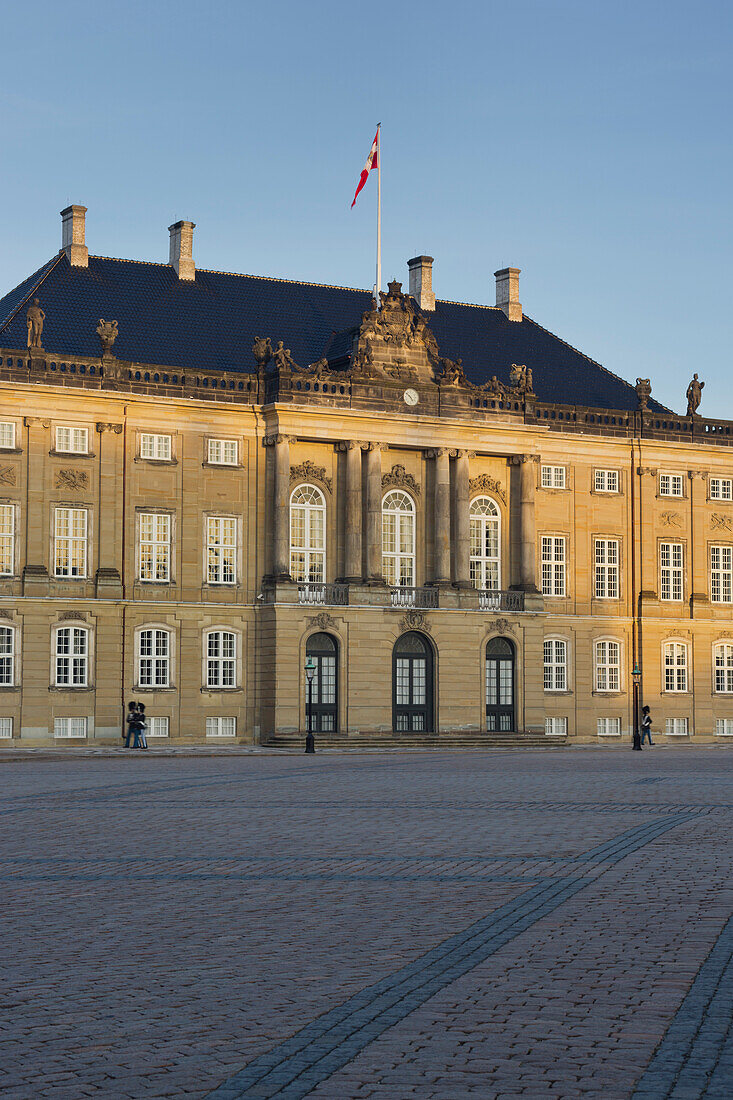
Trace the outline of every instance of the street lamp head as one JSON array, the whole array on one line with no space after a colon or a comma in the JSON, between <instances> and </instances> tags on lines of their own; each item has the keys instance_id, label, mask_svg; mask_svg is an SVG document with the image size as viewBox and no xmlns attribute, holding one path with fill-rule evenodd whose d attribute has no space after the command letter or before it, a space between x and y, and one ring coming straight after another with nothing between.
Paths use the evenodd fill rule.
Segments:
<instances>
[{"instance_id":1,"label":"street lamp head","mask_svg":"<svg viewBox=\"0 0 733 1100\"><path fill-rule=\"evenodd\" d=\"M633 678L636 683L639 683L641 678L641 671L637 663L635 663L632 673Z\"/></svg>"},{"instance_id":2,"label":"street lamp head","mask_svg":"<svg viewBox=\"0 0 733 1100\"><path fill-rule=\"evenodd\" d=\"M308 656L305 664L304 669L308 680L310 683L313 679L316 670L316 664L312 657Z\"/></svg>"}]
</instances>

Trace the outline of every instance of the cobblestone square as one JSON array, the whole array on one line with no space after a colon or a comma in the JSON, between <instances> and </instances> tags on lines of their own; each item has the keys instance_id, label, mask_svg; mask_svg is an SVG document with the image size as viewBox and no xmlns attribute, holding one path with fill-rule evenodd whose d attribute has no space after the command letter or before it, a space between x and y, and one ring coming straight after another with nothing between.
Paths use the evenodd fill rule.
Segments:
<instances>
[{"instance_id":1,"label":"cobblestone square","mask_svg":"<svg viewBox=\"0 0 733 1100\"><path fill-rule=\"evenodd\" d=\"M733 888L731 884L733 756L726 748L658 747L641 753L609 749L503 752L203 756L179 758L154 753L56 759L21 759L2 763L3 877L2 1022L0 1026L0 1094L6 1100L286 1097L351 1098L603 1098L728 1100L733 1094Z\"/></svg>"}]
</instances>

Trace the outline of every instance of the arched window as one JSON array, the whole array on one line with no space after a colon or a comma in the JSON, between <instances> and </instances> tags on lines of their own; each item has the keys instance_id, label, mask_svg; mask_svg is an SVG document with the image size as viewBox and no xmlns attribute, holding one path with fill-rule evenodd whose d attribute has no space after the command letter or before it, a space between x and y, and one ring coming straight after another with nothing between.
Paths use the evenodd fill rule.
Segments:
<instances>
[{"instance_id":1,"label":"arched window","mask_svg":"<svg viewBox=\"0 0 733 1100\"><path fill-rule=\"evenodd\" d=\"M290 572L293 580L302 582L321 583L325 582L325 527L326 507L323 493L313 485L305 484L296 487L290 497Z\"/></svg>"},{"instance_id":2,"label":"arched window","mask_svg":"<svg viewBox=\"0 0 733 1100\"><path fill-rule=\"evenodd\" d=\"M600 640L595 642L595 691L614 692L620 691L620 674L621 648L619 642L612 640Z\"/></svg>"},{"instance_id":3,"label":"arched window","mask_svg":"<svg viewBox=\"0 0 733 1100\"><path fill-rule=\"evenodd\" d=\"M85 627L64 627L56 629L55 642L55 685L61 687L84 687L88 685L89 632Z\"/></svg>"},{"instance_id":4,"label":"arched window","mask_svg":"<svg viewBox=\"0 0 733 1100\"><path fill-rule=\"evenodd\" d=\"M206 688L231 688L236 686L236 636L233 632L221 630L216 630L206 633Z\"/></svg>"},{"instance_id":5,"label":"arched window","mask_svg":"<svg viewBox=\"0 0 733 1100\"><path fill-rule=\"evenodd\" d=\"M429 644L420 633L409 632L398 638L393 651L393 730L401 732L428 732L433 730L433 654Z\"/></svg>"},{"instance_id":6,"label":"arched window","mask_svg":"<svg viewBox=\"0 0 733 1100\"><path fill-rule=\"evenodd\" d=\"M476 589L499 590L501 586L500 555L500 514L497 505L489 497L478 497L470 503L470 572L471 582Z\"/></svg>"},{"instance_id":7,"label":"arched window","mask_svg":"<svg viewBox=\"0 0 733 1100\"><path fill-rule=\"evenodd\" d=\"M15 632L13 628L4 626L0 628L0 686L14 686Z\"/></svg>"},{"instance_id":8,"label":"arched window","mask_svg":"<svg viewBox=\"0 0 733 1100\"><path fill-rule=\"evenodd\" d=\"M337 658L337 642L327 633L315 633L308 638L306 646L306 656L312 660L316 667L310 687L307 678L305 683L306 701L306 729L313 732L335 732L337 728L337 683L338 679Z\"/></svg>"},{"instance_id":9,"label":"arched window","mask_svg":"<svg viewBox=\"0 0 733 1100\"><path fill-rule=\"evenodd\" d=\"M718 643L714 647L715 689L716 693L733 693L733 643Z\"/></svg>"},{"instance_id":10,"label":"arched window","mask_svg":"<svg viewBox=\"0 0 733 1100\"><path fill-rule=\"evenodd\" d=\"M514 647L506 638L493 638L486 644L486 731L513 731L515 727L514 700Z\"/></svg>"},{"instance_id":11,"label":"arched window","mask_svg":"<svg viewBox=\"0 0 733 1100\"><path fill-rule=\"evenodd\" d=\"M403 491L396 490L388 492L383 499L382 518L383 575L388 585L413 587L415 583L415 508L411 497Z\"/></svg>"},{"instance_id":12,"label":"arched window","mask_svg":"<svg viewBox=\"0 0 733 1100\"><path fill-rule=\"evenodd\" d=\"M143 687L168 687L170 683L170 665L171 645L170 632L162 628L148 628L140 631L139 636L138 659L138 686Z\"/></svg>"},{"instance_id":13,"label":"arched window","mask_svg":"<svg viewBox=\"0 0 733 1100\"><path fill-rule=\"evenodd\" d=\"M669 642L664 645L663 651L664 655L664 691L678 693L687 691L687 644L682 642Z\"/></svg>"}]
</instances>

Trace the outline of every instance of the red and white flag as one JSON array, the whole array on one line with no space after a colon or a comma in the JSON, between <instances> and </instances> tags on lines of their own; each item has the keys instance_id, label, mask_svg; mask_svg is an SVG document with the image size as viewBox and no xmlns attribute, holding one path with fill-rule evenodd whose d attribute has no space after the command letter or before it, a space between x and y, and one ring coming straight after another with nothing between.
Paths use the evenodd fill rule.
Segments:
<instances>
[{"instance_id":1,"label":"red and white flag","mask_svg":"<svg viewBox=\"0 0 733 1100\"><path fill-rule=\"evenodd\" d=\"M378 129L373 142L363 170L362 170L351 207L353 207L360 192L364 186L371 170L378 167L379 145L379 129Z\"/></svg>"}]
</instances>

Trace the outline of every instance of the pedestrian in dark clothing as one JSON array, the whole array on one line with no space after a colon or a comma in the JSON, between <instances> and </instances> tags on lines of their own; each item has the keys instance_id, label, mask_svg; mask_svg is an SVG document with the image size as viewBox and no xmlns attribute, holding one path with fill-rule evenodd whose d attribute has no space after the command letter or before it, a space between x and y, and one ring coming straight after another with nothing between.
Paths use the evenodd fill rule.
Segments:
<instances>
[{"instance_id":1,"label":"pedestrian in dark clothing","mask_svg":"<svg viewBox=\"0 0 733 1100\"><path fill-rule=\"evenodd\" d=\"M130 741L134 736L134 747L138 747L139 739L137 730L139 729L139 719L137 707L139 705L133 701L128 704L128 713L126 717L127 729L125 744L124 748L130 748Z\"/></svg>"},{"instance_id":2,"label":"pedestrian in dark clothing","mask_svg":"<svg viewBox=\"0 0 733 1100\"><path fill-rule=\"evenodd\" d=\"M651 738L651 729L652 721L649 706L644 706L643 709L641 727L642 725L641 745L643 745L645 738L647 738L650 746L654 744Z\"/></svg>"},{"instance_id":3,"label":"pedestrian in dark clothing","mask_svg":"<svg viewBox=\"0 0 733 1100\"><path fill-rule=\"evenodd\" d=\"M138 703L138 717L139 725L138 729L139 747L147 749L148 747L145 731L147 727L145 715L145 705L142 703Z\"/></svg>"}]
</instances>

